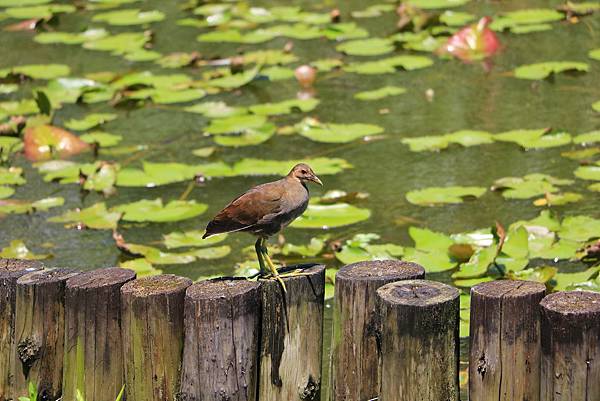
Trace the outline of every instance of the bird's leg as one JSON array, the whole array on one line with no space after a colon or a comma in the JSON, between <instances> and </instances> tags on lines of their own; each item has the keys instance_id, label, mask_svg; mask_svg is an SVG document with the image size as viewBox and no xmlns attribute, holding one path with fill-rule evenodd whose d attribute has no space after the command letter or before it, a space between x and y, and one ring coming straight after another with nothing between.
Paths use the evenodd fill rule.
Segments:
<instances>
[{"instance_id":1,"label":"bird's leg","mask_svg":"<svg viewBox=\"0 0 600 401\"><path fill-rule=\"evenodd\" d=\"M284 292L286 292L286 288L284 283L279 274L276 267L272 261L268 254L268 251L266 245L266 239L262 237L262 254L268 266L271 271L274 278L279 282L282 287Z\"/></svg>"},{"instance_id":2,"label":"bird's leg","mask_svg":"<svg viewBox=\"0 0 600 401\"><path fill-rule=\"evenodd\" d=\"M264 260L262 252L263 252L262 240L263 239L259 237L256 242L255 244L255 248L259 264L260 270L260 274L261 276L265 274L266 272Z\"/></svg>"}]
</instances>

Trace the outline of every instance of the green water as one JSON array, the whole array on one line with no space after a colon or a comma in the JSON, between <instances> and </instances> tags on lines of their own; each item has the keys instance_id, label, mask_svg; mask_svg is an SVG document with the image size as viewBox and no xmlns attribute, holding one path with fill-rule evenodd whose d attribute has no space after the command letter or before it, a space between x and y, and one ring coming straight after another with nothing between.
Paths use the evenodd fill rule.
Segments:
<instances>
[{"instance_id":1,"label":"green water","mask_svg":"<svg viewBox=\"0 0 600 401\"><path fill-rule=\"evenodd\" d=\"M440 207L422 207L409 204L403 195L410 190L432 186L473 185L488 187L500 177L540 173L571 179L578 163L559 155L570 147L525 151L510 142L465 148L454 146L438 153L413 153L401 142L402 138L441 134L461 129L476 129L498 132L514 129L551 127L576 134L600 128L600 115L589 106L600 98L600 64L587 58L586 53L600 44L600 12L576 24L552 23L553 30L522 35L499 34L505 49L493 58L493 69L487 73L480 63L467 64L454 60L435 60L435 66L416 71L379 75L361 75L338 72L321 73L314 88L321 103L310 115L327 122L376 124L384 127L386 138L368 143L360 141L338 145L316 143L297 135L277 136L258 146L220 149L210 160L236 161L246 157L294 159L318 156L341 157L355 166L337 175L323 177L324 188L312 188L314 196L330 189L366 192L371 196L359 205L373 211L370 220L330 232L334 238L347 238L360 231L381 234L382 241L410 245L406 226L394 223L406 215L430 229L451 233L489 227L497 220L507 225L516 220L534 218L541 211L528 200L506 200L492 191L475 201ZM15 164L24 167L27 184L17 188L17 199L38 199L48 196L64 196L65 206L29 215L7 215L0 220L0 247L21 238L36 252L50 252L55 256L49 264L85 269L113 266L127 259L116 247L109 231L65 229L61 224L47 223L47 218L77 207L86 207L105 199L98 193L82 195L78 186L46 183L24 158L18 157ZM149 144L149 152L115 158L137 168L141 161L202 163L190 150L213 143L201 133L208 121L199 115L182 111L184 105L148 106L132 110L114 109L102 103L95 105L66 105L56 112L54 124L60 126L70 118L78 118L90 112L117 112L119 118L102 126L102 130L124 136L121 145ZM105 52L95 52L76 46L36 44L30 32L0 32L0 68L33 63L62 63L70 65L73 76L102 71L128 72L146 70L170 74L183 72L198 78L199 69L166 70L151 62L129 62ZM201 217L175 223L155 224L120 224L119 230L129 242L151 244L170 232L205 228L205 224L222 206L249 187L268 180L268 176L213 179L193 189L188 198L211 205ZM199 51L206 58L227 57L241 51L266 48L281 49L288 40L279 38L260 45L209 45L195 41L199 29L174 25L175 20L191 16L174 2L146 1L142 8L162 10L167 20L151 25L155 33L153 50L163 53L178 51ZM299 88L294 79L272 84L261 80L236 91L212 96L210 100L223 100L232 105L248 105L294 98ZM233 274L235 264L246 259L240 250L253 244L254 239L242 233L226 240L233 250L227 258L164 267L163 271L195 278L213 274ZM552 60L584 61L592 65L588 74L560 74L551 81L518 80L506 74L519 65ZM187 182L152 188L118 188L118 194L106 200L108 206L146 198L177 199L187 189ZM475 1L461 8L479 16L534 6L546 7L561 4L557 1ZM598 195L584 189L589 182L578 180L570 190L586 194L583 201L553 208L562 216L583 214L599 218ZM320 39L294 42L293 53L303 62L339 55L330 41ZM352 98L353 93L388 85L407 87L407 94L364 103ZM396 14L390 12L381 17L358 20L373 36L386 36L394 32ZM81 11L60 17L57 30L75 32L86 28L93 13ZM350 10L365 8L364 1L325 2L320 7L309 1L292 3L320 12L339 5L345 18ZM287 228L284 234L289 242L304 243L322 231ZM299 122L302 115L274 117L278 126ZM110 28L111 32L141 30L135 27ZM28 84L17 95L2 95L2 100L28 93ZM288 4L292 2L252 2L257 5ZM429 88L436 94L430 102L424 94ZM448 273L432 277L449 282ZM386 115L378 112L384 108L390 109ZM345 56L345 61L362 59Z\"/></svg>"}]
</instances>

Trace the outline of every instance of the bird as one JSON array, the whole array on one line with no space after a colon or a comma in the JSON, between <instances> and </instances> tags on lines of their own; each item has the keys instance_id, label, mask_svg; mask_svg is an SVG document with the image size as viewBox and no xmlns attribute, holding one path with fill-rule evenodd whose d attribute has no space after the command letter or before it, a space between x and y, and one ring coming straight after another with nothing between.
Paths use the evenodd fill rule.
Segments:
<instances>
[{"instance_id":1,"label":"bird","mask_svg":"<svg viewBox=\"0 0 600 401\"><path fill-rule=\"evenodd\" d=\"M219 234L237 232L246 232L258 237L255 244L261 276L267 276L265 262L273 277L281 284L285 292L285 286L274 264L268 254L266 242L269 237L275 235L304 213L309 203L309 191L307 185L310 181L322 186L323 184L308 164L300 163L294 166L286 176L276 181L270 182L255 186L233 200L218 213L207 225L202 239Z\"/></svg>"}]
</instances>

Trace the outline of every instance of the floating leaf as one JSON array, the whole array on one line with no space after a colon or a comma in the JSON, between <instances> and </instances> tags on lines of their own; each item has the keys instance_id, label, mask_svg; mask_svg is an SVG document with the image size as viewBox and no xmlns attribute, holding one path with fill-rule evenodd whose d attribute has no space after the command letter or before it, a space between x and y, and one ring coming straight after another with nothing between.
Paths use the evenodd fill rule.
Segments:
<instances>
[{"instance_id":1,"label":"floating leaf","mask_svg":"<svg viewBox=\"0 0 600 401\"><path fill-rule=\"evenodd\" d=\"M407 2L407 3L418 8L425 9L429 9L448 8L457 7L466 4L471 0L411 0Z\"/></svg>"},{"instance_id":2,"label":"floating leaf","mask_svg":"<svg viewBox=\"0 0 600 401\"><path fill-rule=\"evenodd\" d=\"M305 257L314 257L321 253L325 249L326 241L329 237L329 235L321 235L323 236L313 237L307 245L296 245L289 243L285 243L277 253L285 256L292 255L299 255Z\"/></svg>"},{"instance_id":3,"label":"floating leaf","mask_svg":"<svg viewBox=\"0 0 600 401\"><path fill-rule=\"evenodd\" d=\"M123 213L122 219L125 221L140 222L171 222L185 220L199 215L205 212L208 207L206 204L198 203L194 201L185 201L175 200L171 201L164 206L161 198L153 200L144 199L139 201L112 207L111 211Z\"/></svg>"},{"instance_id":4,"label":"floating leaf","mask_svg":"<svg viewBox=\"0 0 600 401\"><path fill-rule=\"evenodd\" d=\"M178 182L190 180L200 173L201 169L200 166L187 165L176 163L159 163L143 162L143 170L129 168L121 169L117 175L117 186L148 187L153 187Z\"/></svg>"},{"instance_id":5,"label":"floating leaf","mask_svg":"<svg viewBox=\"0 0 600 401\"><path fill-rule=\"evenodd\" d=\"M230 246L225 246L192 250L180 253L172 253L164 252L157 248L149 246L137 244L121 242L118 242L118 247L134 255L141 255L149 262L156 265L173 264L187 264L195 261L199 259L215 259L227 256L230 252Z\"/></svg>"},{"instance_id":6,"label":"floating leaf","mask_svg":"<svg viewBox=\"0 0 600 401\"><path fill-rule=\"evenodd\" d=\"M85 227L93 229L116 229L118 221L121 217L121 212L108 211L104 202L101 202L84 209L77 209L68 211L62 215L50 218L48 221L58 223L71 223L71 225L82 225Z\"/></svg>"},{"instance_id":7,"label":"floating leaf","mask_svg":"<svg viewBox=\"0 0 600 401\"><path fill-rule=\"evenodd\" d=\"M83 131L97 126L116 119L118 115L111 113L93 113L87 115L81 119L72 119L64 123L67 128L79 131Z\"/></svg>"},{"instance_id":8,"label":"floating leaf","mask_svg":"<svg viewBox=\"0 0 600 401\"><path fill-rule=\"evenodd\" d=\"M242 32L235 29L228 29L226 30L217 30L199 35L197 38L198 41L203 42L224 43L222 42L236 43L255 44L265 42L271 40L279 35L279 32L274 30L262 29L251 31Z\"/></svg>"},{"instance_id":9,"label":"floating leaf","mask_svg":"<svg viewBox=\"0 0 600 401\"><path fill-rule=\"evenodd\" d=\"M122 135L111 134L106 132L98 131L88 133L84 134L79 137L82 140L90 144L97 143L101 147L109 147L118 145L122 139Z\"/></svg>"},{"instance_id":10,"label":"floating leaf","mask_svg":"<svg viewBox=\"0 0 600 401\"><path fill-rule=\"evenodd\" d=\"M162 21L165 17L164 13L155 10L149 11L142 11L138 9L126 9L96 14L92 19L92 21L96 21L105 22L111 25L120 26L134 25L145 24L153 22Z\"/></svg>"},{"instance_id":11,"label":"floating leaf","mask_svg":"<svg viewBox=\"0 0 600 401\"><path fill-rule=\"evenodd\" d=\"M245 129L233 135L218 135L213 138L215 143L221 146L228 146L235 147L257 145L266 141L274 135L276 128L273 124L267 123L262 126L257 128L251 128Z\"/></svg>"},{"instance_id":12,"label":"floating leaf","mask_svg":"<svg viewBox=\"0 0 600 401\"><path fill-rule=\"evenodd\" d=\"M583 195L577 193L569 192L563 193L546 193L544 197L536 200L533 202L535 206L557 206L580 201L583 197Z\"/></svg>"},{"instance_id":13,"label":"floating leaf","mask_svg":"<svg viewBox=\"0 0 600 401\"><path fill-rule=\"evenodd\" d=\"M600 142L600 130L597 130L586 133L577 135L578 136L573 137L573 143L586 145L589 144L593 143Z\"/></svg>"},{"instance_id":14,"label":"floating leaf","mask_svg":"<svg viewBox=\"0 0 600 401\"><path fill-rule=\"evenodd\" d=\"M205 102L186 107L184 110L188 112L197 113L201 114L208 118L222 118L234 116L239 115L247 114L247 109L243 107L229 107L226 103L222 102Z\"/></svg>"},{"instance_id":15,"label":"floating leaf","mask_svg":"<svg viewBox=\"0 0 600 401\"><path fill-rule=\"evenodd\" d=\"M5 199L13 195L15 192L14 188L5 186L4 185L0 185L0 199Z\"/></svg>"},{"instance_id":16,"label":"floating leaf","mask_svg":"<svg viewBox=\"0 0 600 401\"><path fill-rule=\"evenodd\" d=\"M533 129L529 130L514 130L494 135L494 139L498 141L514 142L526 149L539 148L545 148L561 146L565 145L571 142L571 135L563 132L553 133L548 129Z\"/></svg>"},{"instance_id":17,"label":"floating leaf","mask_svg":"<svg viewBox=\"0 0 600 401\"><path fill-rule=\"evenodd\" d=\"M250 106L249 109L252 113L262 115L268 116L286 114L292 113L296 109L302 112L308 112L313 110L321 102L317 99L292 99L274 103L266 103Z\"/></svg>"},{"instance_id":18,"label":"floating leaf","mask_svg":"<svg viewBox=\"0 0 600 401\"><path fill-rule=\"evenodd\" d=\"M10 17L18 19L42 19L49 20L54 14L63 13L71 13L77 10L74 6L65 4L50 4L46 5L42 5L25 7L14 7L8 8L3 12Z\"/></svg>"},{"instance_id":19,"label":"floating leaf","mask_svg":"<svg viewBox=\"0 0 600 401\"><path fill-rule=\"evenodd\" d=\"M473 254L468 262L461 264L458 271L452 274L452 278L457 279L462 279L477 278L486 275L488 268L494 261L496 257L496 246L491 246L479 249Z\"/></svg>"},{"instance_id":20,"label":"floating leaf","mask_svg":"<svg viewBox=\"0 0 600 401\"><path fill-rule=\"evenodd\" d=\"M600 48L596 49L594 49L589 51L588 54L589 57L595 60L599 60L600 62Z\"/></svg>"},{"instance_id":21,"label":"floating leaf","mask_svg":"<svg viewBox=\"0 0 600 401\"><path fill-rule=\"evenodd\" d=\"M37 104L34 99L24 99L17 101L12 101L0 102L0 115L13 116L20 115L24 115L38 113L39 111Z\"/></svg>"},{"instance_id":22,"label":"floating leaf","mask_svg":"<svg viewBox=\"0 0 600 401\"><path fill-rule=\"evenodd\" d=\"M335 49L348 55L363 56L370 56L387 54L394 50L393 42L388 39L380 38L370 38L368 39L363 39L344 42L336 47Z\"/></svg>"},{"instance_id":23,"label":"floating leaf","mask_svg":"<svg viewBox=\"0 0 600 401\"><path fill-rule=\"evenodd\" d=\"M69 66L62 64L33 64L31 65L27 65L17 66L0 70L0 78L4 78L10 75L20 75L28 77L32 79L37 79L48 80L65 76L70 75L70 70Z\"/></svg>"},{"instance_id":24,"label":"floating leaf","mask_svg":"<svg viewBox=\"0 0 600 401\"><path fill-rule=\"evenodd\" d=\"M83 32L78 33L64 32L43 32L39 33L34 37L34 41L38 43L47 44L61 43L70 45L81 44L88 41L97 40L106 37L109 33L104 29L91 28Z\"/></svg>"},{"instance_id":25,"label":"floating leaf","mask_svg":"<svg viewBox=\"0 0 600 401\"><path fill-rule=\"evenodd\" d=\"M192 152L193 155L200 157L208 157L212 155L215 152L216 148L211 146L212 147L206 147L195 149Z\"/></svg>"},{"instance_id":26,"label":"floating leaf","mask_svg":"<svg viewBox=\"0 0 600 401\"><path fill-rule=\"evenodd\" d=\"M213 245L222 242L227 238L227 234L215 235L205 239L201 238L206 231L200 230L193 230L195 231L177 232L173 232L163 236L163 242L168 249L184 247L204 247Z\"/></svg>"},{"instance_id":27,"label":"floating leaf","mask_svg":"<svg viewBox=\"0 0 600 401\"><path fill-rule=\"evenodd\" d=\"M126 54L141 50L152 38L149 34L141 32L126 32L123 33L112 35L98 39L89 40L84 42L83 47L90 50L109 51L115 54Z\"/></svg>"},{"instance_id":28,"label":"floating leaf","mask_svg":"<svg viewBox=\"0 0 600 401\"><path fill-rule=\"evenodd\" d=\"M431 187L423 189L411 191L406 194L406 199L413 204L425 206L432 206L442 204L449 204L462 203L467 198L479 198L486 192L486 188L482 187L470 187L453 186L449 187Z\"/></svg>"},{"instance_id":29,"label":"floating leaf","mask_svg":"<svg viewBox=\"0 0 600 401\"><path fill-rule=\"evenodd\" d=\"M523 177L506 177L496 180L491 190L502 192L502 196L508 199L525 199L548 193L557 192L559 185L571 185L573 181L565 179L560 179L544 174L529 174Z\"/></svg>"},{"instance_id":30,"label":"floating leaf","mask_svg":"<svg viewBox=\"0 0 600 401\"><path fill-rule=\"evenodd\" d=\"M581 179L588 180L600 181L600 165L595 166L581 166L577 168L574 172L575 176Z\"/></svg>"},{"instance_id":31,"label":"floating leaf","mask_svg":"<svg viewBox=\"0 0 600 401\"><path fill-rule=\"evenodd\" d=\"M554 277L558 271L556 267L548 266L539 266L539 267L527 269L516 272L509 272L508 275L510 279L521 280L535 281L541 283L546 283Z\"/></svg>"},{"instance_id":32,"label":"floating leaf","mask_svg":"<svg viewBox=\"0 0 600 401\"><path fill-rule=\"evenodd\" d=\"M432 65L433 61L429 58L422 56L403 55L382 59L375 61L361 62L351 63L342 68L347 72L352 72L362 74L375 74L394 73L399 67L409 71L424 68Z\"/></svg>"},{"instance_id":33,"label":"floating leaf","mask_svg":"<svg viewBox=\"0 0 600 401\"><path fill-rule=\"evenodd\" d=\"M28 159L33 161L46 160L55 157L64 158L84 152L90 148L88 144L69 132L60 128L48 125L40 125L38 126L25 129L24 139L25 155Z\"/></svg>"},{"instance_id":34,"label":"floating leaf","mask_svg":"<svg viewBox=\"0 0 600 401\"><path fill-rule=\"evenodd\" d=\"M209 126L205 128L205 132L213 135L242 132L248 129L259 128L264 125L267 121L266 117L259 115L239 115L217 119L212 120Z\"/></svg>"},{"instance_id":35,"label":"floating leaf","mask_svg":"<svg viewBox=\"0 0 600 401\"><path fill-rule=\"evenodd\" d=\"M554 275L554 280L557 284L553 287L555 291L563 291L568 289L568 288L577 284L588 280L592 277L600 270L600 266L594 266L596 267L591 267L581 272L569 273L565 273L561 272Z\"/></svg>"},{"instance_id":36,"label":"floating leaf","mask_svg":"<svg viewBox=\"0 0 600 401\"><path fill-rule=\"evenodd\" d=\"M600 219L595 219L588 216L567 216L562 222L558 234L561 238L576 241L586 241L595 238L600 238Z\"/></svg>"},{"instance_id":37,"label":"floating leaf","mask_svg":"<svg viewBox=\"0 0 600 401\"><path fill-rule=\"evenodd\" d=\"M386 86L378 89L367 91L359 92L354 95L354 98L361 100L378 100L389 96L393 96L402 94L406 92L405 88L394 86Z\"/></svg>"},{"instance_id":38,"label":"floating leaf","mask_svg":"<svg viewBox=\"0 0 600 401\"><path fill-rule=\"evenodd\" d=\"M600 112L600 101L598 101L592 104L592 109L596 111Z\"/></svg>"},{"instance_id":39,"label":"floating leaf","mask_svg":"<svg viewBox=\"0 0 600 401\"><path fill-rule=\"evenodd\" d=\"M8 247L3 248L0 252L0 258L14 259L37 260L49 258L53 256L49 254L35 254L28 249L25 244L22 240L13 240Z\"/></svg>"},{"instance_id":40,"label":"floating leaf","mask_svg":"<svg viewBox=\"0 0 600 401\"><path fill-rule=\"evenodd\" d=\"M36 211L45 211L53 207L61 206L64 203L64 199L60 197L52 197L50 198L45 198L34 202L28 201L11 199L7 200L0 200L0 213L8 214L11 213L17 214L32 213Z\"/></svg>"},{"instance_id":41,"label":"floating leaf","mask_svg":"<svg viewBox=\"0 0 600 401\"><path fill-rule=\"evenodd\" d=\"M412 152L419 152L427 150L430 151L435 151L447 148L449 145L449 139L445 136L421 136L423 137L409 138L403 138L401 143L407 144Z\"/></svg>"},{"instance_id":42,"label":"floating leaf","mask_svg":"<svg viewBox=\"0 0 600 401\"><path fill-rule=\"evenodd\" d=\"M415 152L426 151L438 151L446 148L452 143L458 144L465 147L493 143L494 136L486 131L460 130L452 133L436 136L427 136L412 138L406 138L402 139L402 143L409 145L411 151Z\"/></svg>"},{"instance_id":43,"label":"floating leaf","mask_svg":"<svg viewBox=\"0 0 600 401\"><path fill-rule=\"evenodd\" d=\"M119 263L119 267L132 270L136 273L137 278L152 276L156 275L163 274L162 270L154 268L154 266L147 260L143 258L138 258Z\"/></svg>"},{"instance_id":44,"label":"floating leaf","mask_svg":"<svg viewBox=\"0 0 600 401\"><path fill-rule=\"evenodd\" d=\"M469 13L457 11L445 10L440 16L440 22L450 26L462 26L474 20L477 17L474 15Z\"/></svg>"},{"instance_id":45,"label":"floating leaf","mask_svg":"<svg viewBox=\"0 0 600 401\"><path fill-rule=\"evenodd\" d=\"M519 67L514 71L515 77L522 79L537 80L544 79L553 74L557 74L563 72L573 71L580 72L587 72L590 66L586 63L570 61L551 61L547 62L525 65Z\"/></svg>"},{"instance_id":46,"label":"floating leaf","mask_svg":"<svg viewBox=\"0 0 600 401\"><path fill-rule=\"evenodd\" d=\"M8 168L0 167L0 185L20 185L25 183L26 181L22 176L23 169L16 167L10 167Z\"/></svg>"},{"instance_id":47,"label":"floating leaf","mask_svg":"<svg viewBox=\"0 0 600 401\"><path fill-rule=\"evenodd\" d=\"M339 204L328 205L310 204L304 214L291 224L292 227L301 228L311 228L328 229L353 224L363 221L369 218L372 213L367 209L361 208L345 203L337 203Z\"/></svg>"},{"instance_id":48,"label":"floating leaf","mask_svg":"<svg viewBox=\"0 0 600 401\"><path fill-rule=\"evenodd\" d=\"M552 9L524 9L504 13L499 17L494 20L490 27L495 30L503 30L508 28L512 29L526 25L538 25L544 23L556 21L564 19L564 14Z\"/></svg>"},{"instance_id":49,"label":"floating leaf","mask_svg":"<svg viewBox=\"0 0 600 401\"><path fill-rule=\"evenodd\" d=\"M377 135L383 132L383 128L372 124L332 124L322 123L313 119L305 119L295 127L299 134L316 142L333 143L342 143L349 142L367 136Z\"/></svg>"},{"instance_id":50,"label":"floating leaf","mask_svg":"<svg viewBox=\"0 0 600 401\"><path fill-rule=\"evenodd\" d=\"M438 273L453 269L457 265L446 254L436 251L421 250L413 248L405 248L405 252L402 259L411 262L419 264L424 267L427 273Z\"/></svg>"},{"instance_id":51,"label":"floating leaf","mask_svg":"<svg viewBox=\"0 0 600 401\"><path fill-rule=\"evenodd\" d=\"M253 69L242 72L243 73L226 75L222 77L214 79L209 80L206 84L207 86L228 89L232 89L241 87L251 82L255 78L259 71L261 67L260 65L256 65Z\"/></svg>"},{"instance_id":52,"label":"floating leaf","mask_svg":"<svg viewBox=\"0 0 600 401\"><path fill-rule=\"evenodd\" d=\"M380 238L378 234L357 234L351 239L346 241L339 251L335 253L336 258L342 263L347 264L368 260L384 260L395 259L404 253L404 247L393 244L371 244L372 241Z\"/></svg>"}]
</instances>

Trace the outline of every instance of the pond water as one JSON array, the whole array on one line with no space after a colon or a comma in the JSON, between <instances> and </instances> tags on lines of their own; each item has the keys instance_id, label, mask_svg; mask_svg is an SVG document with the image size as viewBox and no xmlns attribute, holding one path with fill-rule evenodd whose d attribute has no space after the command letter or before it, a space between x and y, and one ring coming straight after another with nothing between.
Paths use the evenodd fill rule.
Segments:
<instances>
[{"instance_id":1,"label":"pond water","mask_svg":"<svg viewBox=\"0 0 600 401\"><path fill-rule=\"evenodd\" d=\"M325 187L310 187L314 197L333 189L370 194L368 198L356 201L356 206L371 210L370 218L352 225L326 230L332 239L346 240L359 233L377 233L380 237L375 243L391 243L411 247L410 225L450 234L492 227L497 220L507 227L515 221L535 218L546 207L534 206L533 199L507 199L498 192L487 191L477 199L455 204L420 206L406 201L406 192L429 187L474 186L489 188L497 179L539 173L573 181L565 191L584 195L579 201L549 208L560 218L579 215L600 219L599 194L587 188L593 181L575 178L574 172L581 164L560 154L583 146L573 144L527 151L514 142L497 142L468 147L453 145L439 151L413 152L402 139L443 134L466 129L499 133L512 130L553 128L553 132L569 132L572 136L600 129L600 114L590 106L600 99L600 63L588 57L588 52L600 46L600 12L574 20L551 21L549 30L520 34L508 31L497 33L504 48L492 58L487 69L478 61L468 63L400 48L381 56L350 56L335 50L336 42L322 38L303 40L282 37L256 44L198 42L196 36L216 29L177 25L177 21L195 16L179 2L148 1L120 6L163 11L165 20L144 25L116 26L90 21L94 15L111 10L85 10L86 2L77 2L78 11L63 14L39 31L81 32L90 27L103 27L112 33L152 31L152 50L162 54L198 51L202 60L221 59L259 49L283 49L288 41L297 60L285 65L286 69L321 59L336 58L347 64L405 54L424 55L435 63L419 70L367 75L335 70L318 73L313 95L321 101L313 111L269 117L278 128L295 124L308 115L326 123L362 123L380 125L385 135L368 141L359 139L346 143L321 143L296 134L277 134L259 145L238 147L217 146L213 154L205 158L194 155L191 150L214 146L213 138L203 134L211 119L183 108L207 101L223 101L234 107L294 99L300 89L295 78L279 80L257 79L240 88L213 94L192 102L161 104L149 101L136 107L115 107L109 102L65 104L54 112L53 126L63 127L71 119L79 119L90 113L115 113L118 117L96 129L122 136L116 152L99 152L98 160L121 163L121 167L141 169L142 161L183 163L190 165L224 161L230 164L246 158L293 160L321 157L342 158L353 166L338 173L321 176ZM117 229L126 242L160 247L162 235L176 231L202 230L209 219L229 201L249 187L272 179L276 176L215 177L190 186L191 179L152 188L117 186L115 195L107 197L97 191L83 193L79 185L43 181L41 173L21 154L11 156L7 165L23 167L26 183L17 186L13 199L34 200L52 196L65 198L62 206L26 214L7 213L0 222L0 247L19 239L33 252L54 255L49 264L85 269L116 265L135 258L116 247L111 230L73 229L47 220L75 208L85 208L102 201L111 206L146 199L185 199L207 204L209 210L195 218L163 223L120 222ZM0 32L0 69L29 64L67 64L72 78L107 71L121 75L148 70L156 74L185 74L198 81L215 66L164 68L153 61L131 61L108 52L88 50L80 45L44 44L33 41L36 31ZM252 257L253 238L235 233L218 245L228 245L232 251L225 257L182 264L154 265L164 271L196 279L217 274L239 274L236 265ZM372 5L358 0L345 2L253 1L252 6L298 5L311 12L328 14L333 7L340 7L343 22L354 21L373 37L388 37L396 33L397 14L385 10L380 16L354 19L349 13ZM587 73L562 73L545 80L517 79L511 72L518 66L548 61L574 61L588 64ZM554 9L561 1L474 1L454 9L482 16L535 7ZM371 101L356 100L354 93L395 85L406 89L406 93ZM284 231L285 240L300 246L325 230L290 228ZM44 86L44 80L23 81L16 92L0 95L0 101L32 98L32 88ZM582 262L545 262L531 265L551 264L563 272L581 271L586 267ZM301 260L326 262L329 267L340 267L328 247L321 256ZM451 283L451 270L429 276ZM95 160L90 152L71 159L82 163ZM7 17L0 27L18 22ZM298 256L285 259L290 264L302 258ZM145 146L141 151L126 147Z\"/></svg>"}]
</instances>

